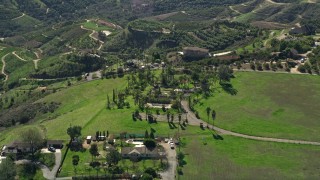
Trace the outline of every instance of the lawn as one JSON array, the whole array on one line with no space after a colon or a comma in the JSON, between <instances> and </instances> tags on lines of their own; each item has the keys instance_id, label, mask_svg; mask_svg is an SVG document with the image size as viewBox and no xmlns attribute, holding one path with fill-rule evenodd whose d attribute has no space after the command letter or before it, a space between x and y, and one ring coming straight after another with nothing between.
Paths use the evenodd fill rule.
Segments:
<instances>
[{"instance_id":1,"label":"lawn","mask_svg":"<svg viewBox=\"0 0 320 180\"><path fill-rule=\"evenodd\" d=\"M224 140L217 140L213 139L211 133L207 133L207 135L197 136L183 136L184 147L180 150L186 155L184 159L186 163L182 169L184 175L180 175L179 179L319 179L320 175L319 161L320 153L320 146L298 145L280 143L260 142L252 140L248 140L229 136L223 136Z\"/></svg>"},{"instance_id":2,"label":"lawn","mask_svg":"<svg viewBox=\"0 0 320 180\"><path fill-rule=\"evenodd\" d=\"M67 156L62 167L62 170L58 177L62 177L78 175L96 175L97 173L101 175L108 174L107 169L107 167L103 165L106 161L106 154L107 152L103 150L103 142L99 142L98 146L99 152L101 155L97 157L94 158L94 161L100 162L102 165L98 168L94 168L89 165L92 161L92 157L89 151L89 149L85 149L84 151L80 152L69 151ZM134 163L127 159L123 159L117 164L121 167L126 171L131 172L140 172L144 171L147 167L152 167L156 169L160 167L160 161L158 160L142 160L138 162ZM74 155L78 155L80 160L78 165L76 166L76 170L72 163L72 158Z\"/></svg>"},{"instance_id":3,"label":"lawn","mask_svg":"<svg viewBox=\"0 0 320 180\"><path fill-rule=\"evenodd\" d=\"M92 82L86 83L56 92L55 94L50 95L40 101L52 102L53 101L62 103L59 109L55 113L58 117L49 121L43 121L42 125L46 127L48 138L68 139L68 135L66 133L67 128L71 125L79 125L83 127L83 135L92 135L98 130L102 131L107 130L111 133L117 133L125 131L144 134L146 129L154 128L157 132L157 133L166 134L169 129L167 123L150 124L145 121L132 121L132 114L136 109L131 98L126 98L130 103L131 108L107 110L106 106L107 100L107 94L112 100L112 90L115 89L121 90L125 88L126 84L125 78L119 79L97 80ZM64 124L64 126L60 125Z\"/></svg>"},{"instance_id":4,"label":"lawn","mask_svg":"<svg viewBox=\"0 0 320 180\"><path fill-rule=\"evenodd\" d=\"M59 108L53 113L49 113L45 116L41 116L37 121L27 125L19 125L0 132L0 145L3 145L12 141L19 137L19 130L31 127L38 127L43 131L48 139L57 139L68 140L67 129L70 125L79 125L83 127L82 132L83 136L94 135L96 131L108 131L111 133L118 133L126 131L126 132L131 133L144 134L146 130L150 131L151 127L156 131L155 135L173 135L177 132L177 128L171 129L167 123L150 124L144 120L132 121L132 114L137 108L134 104L131 98L127 98L131 107L128 109L115 109L109 110L106 108L107 98L107 94L112 99L112 89L123 90L125 87L127 81L125 77L121 79L106 79L93 81L72 86L68 88L64 88L60 89L55 93L45 97L44 99L39 100L39 102L60 102L61 104Z\"/></svg>"},{"instance_id":5,"label":"lawn","mask_svg":"<svg viewBox=\"0 0 320 180\"><path fill-rule=\"evenodd\" d=\"M111 32L115 30L110 27L101 25L100 25L92 21L88 21L88 22L83 23L83 27L97 31L105 31L103 30L111 31Z\"/></svg>"},{"instance_id":6,"label":"lawn","mask_svg":"<svg viewBox=\"0 0 320 180\"><path fill-rule=\"evenodd\" d=\"M217 114L216 122L216 126L237 132L252 135L271 137L307 140L316 141L320 141L320 120L319 110L320 104L320 77L316 76L264 73L244 72L237 72L232 82L234 88L238 91L237 95L233 96L226 93L219 89L220 92L215 92L213 97L202 100L195 108L199 111L201 118L207 120L206 107L210 107L216 110Z\"/></svg>"}]
</instances>

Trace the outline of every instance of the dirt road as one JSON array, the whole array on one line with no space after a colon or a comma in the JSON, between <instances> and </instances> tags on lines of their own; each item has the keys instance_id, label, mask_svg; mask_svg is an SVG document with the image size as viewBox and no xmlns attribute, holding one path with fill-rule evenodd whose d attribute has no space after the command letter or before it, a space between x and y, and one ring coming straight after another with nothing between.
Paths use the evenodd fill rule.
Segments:
<instances>
[{"instance_id":1,"label":"dirt road","mask_svg":"<svg viewBox=\"0 0 320 180\"><path fill-rule=\"evenodd\" d=\"M10 54L12 53L7 53L9 54L4 55L1 60L3 64L1 72L4 76L5 74L5 80L3 81L7 81L9 77L9 75L5 73L5 67L6 65L5 58Z\"/></svg>"}]
</instances>

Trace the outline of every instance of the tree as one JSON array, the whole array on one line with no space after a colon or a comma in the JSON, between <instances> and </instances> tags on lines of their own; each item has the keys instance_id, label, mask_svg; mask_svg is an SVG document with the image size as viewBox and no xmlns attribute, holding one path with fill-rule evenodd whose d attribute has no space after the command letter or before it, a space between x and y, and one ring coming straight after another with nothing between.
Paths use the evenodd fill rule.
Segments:
<instances>
[{"instance_id":1,"label":"tree","mask_svg":"<svg viewBox=\"0 0 320 180\"><path fill-rule=\"evenodd\" d=\"M153 178L153 176L147 173L145 173L141 176L140 180L152 180Z\"/></svg>"},{"instance_id":2,"label":"tree","mask_svg":"<svg viewBox=\"0 0 320 180\"><path fill-rule=\"evenodd\" d=\"M109 95L107 95L107 109L111 109L111 105L109 97Z\"/></svg>"},{"instance_id":3,"label":"tree","mask_svg":"<svg viewBox=\"0 0 320 180\"><path fill-rule=\"evenodd\" d=\"M169 124L170 116L170 112L168 110L167 112L166 116L167 114L167 120Z\"/></svg>"},{"instance_id":4,"label":"tree","mask_svg":"<svg viewBox=\"0 0 320 180\"><path fill-rule=\"evenodd\" d=\"M121 159L121 155L118 151L113 149L114 150L109 150L111 151L107 154L106 159L108 164L111 165L116 165Z\"/></svg>"},{"instance_id":5,"label":"tree","mask_svg":"<svg viewBox=\"0 0 320 180\"><path fill-rule=\"evenodd\" d=\"M253 71L254 70L256 69L255 64L254 62L250 62L250 67Z\"/></svg>"},{"instance_id":6,"label":"tree","mask_svg":"<svg viewBox=\"0 0 320 180\"><path fill-rule=\"evenodd\" d=\"M156 143L154 139L146 139L144 140L144 144L147 148L151 149L155 148L157 144Z\"/></svg>"},{"instance_id":7,"label":"tree","mask_svg":"<svg viewBox=\"0 0 320 180\"><path fill-rule=\"evenodd\" d=\"M0 165L0 179L7 180L14 180L16 175L16 168L13 161L8 157L5 159L3 159L1 164Z\"/></svg>"},{"instance_id":8,"label":"tree","mask_svg":"<svg viewBox=\"0 0 320 180\"><path fill-rule=\"evenodd\" d=\"M155 137L153 131L151 131L150 136L151 139L155 139Z\"/></svg>"},{"instance_id":9,"label":"tree","mask_svg":"<svg viewBox=\"0 0 320 180\"><path fill-rule=\"evenodd\" d=\"M73 140L78 137L81 136L81 128L82 130L81 126L70 126L67 130L67 134L69 135L71 140Z\"/></svg>"},{"instance_id":10,"label":"tree","mask_svg":"<svg viewBox=\"0 0 320 180\"><path fill-rule=\"evenodd\" d=\"M114 99L112 99L115 104L116 102L116 94L114 88L113 90L113 94L112 98Z\"/></svg>"},{"instance_id":11,"label":"tree","mask_svg":"<svg viewBox=\"0 0 320 180\"><path fill-rule=\"evenodd\" d=\"M157 176L156 170L152 168L148 167L150 168L148 168L143 172L150 175L154 178L158 177Z\"/></svg>"},{"instance_id":12,"label":"tree","mask_svg":"<svg viewBox=\"0 0 320 180\"><path fill-rule=\"evenodd\" d=\"M209 107L206 108L207 118L207 125L208 127L210 112L211 114L211 108Z\"/></svg>"},{"instance_id":13,"label":"tree","mask_svg":"<svg viewBox=\"0 0 320 180\"><path fill-rule=\"evenodd\" d=\"M22 141L26 143L30 146L32 155L34 158L34 154L37 149L43 144L44 140L43 136L39 130L40 129L35 128L31 128L24 131L20 134L21 136Z\"/></svg>"},{"instance_id":14,"label":"tree","mask_svg":"<svg viewBox=\"0 0 320 180\"><path fill-rule=\"evenodd\" d=\"M225 65L221 65L220 67L219 65L218 71L218 75L220 83L223 81L230 81L230 79L232 76L233 71L229 67Z\"/></svg>"},{"instance_id":15,"label":"tree","mask_svg":"<svg viewBox=\"0 0 320 180\"><path fill-rule=\"evenodd\" d=\"M74 155L72 158L72 163L74 167L75 174L77 174L76 166L79 164L79 160L80 160L78 155Z\"/></svg>"},{"instance_id":16,"label":"tree","mask_svg":"<svg viewBox=\"0 0 320 180\"><path fill-rule=\"evenodd\" d=\"M216 118L216 111L214 110L212 110L211 117L212 115L213 124L214 126L214 121Z\"/></svg>"},{"instance_id":17,"label":"tree","mask_svg":"<svg viewBox=\"0 0 320 180\"><path fill-rule=\"evenodd\" d=\"M89 150L89 151L92 156L92 163L93 161L93 157L95 157L99 155L98 148L97 144L92 144Z\"/></svg>"},{"instance_id":18,"label":"tree","mask_svg":"<svg viewBox=\"0 0 320 180\"><path fill-rule=\"evenodd\" d=\"M149 138L149 134L147 129L145 132L145 137L146 139Z\"/></svg>"},{"instance_id":19,"label":"tree","mask_svg":"<svg viewBox=\"0 0 320 180\"><path fill-rule=\"evenodd\" d=\"M306 71L306 70L305 66L301 64L301 65L298 66L298 71L302 73L305 73Z\"/></svg>"},{"instance_id":20,"label":"tree","mask_svg":"<svg viewBox=\"0 0 320 180\"><path fill-rule=\"evenodd\" d=\"M99 141L99 131L96 131L96 135L94 136L96 136L96 140Z\"/></svg>"}]
</instances>

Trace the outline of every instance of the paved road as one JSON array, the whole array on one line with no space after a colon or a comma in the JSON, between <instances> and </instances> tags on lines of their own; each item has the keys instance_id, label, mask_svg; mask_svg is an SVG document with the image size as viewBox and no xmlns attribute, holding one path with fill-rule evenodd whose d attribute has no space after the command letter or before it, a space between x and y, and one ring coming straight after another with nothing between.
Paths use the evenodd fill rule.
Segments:
<instances>
[{"instance_id":1,"label":"paved road","mask_svg":"<svg viewBox=\"0 0 320 180\"><path fill-rule=\"evenodd\" d=\"M209 125L209 129L210 128L223 134L239 137L249 139L263 141L276 142L283 143L302 144L312 145L316 145L320 146L320 142L316 142L297 140L282 139L276 138L263 137L247 135L234 132L219 128L215 126ZM187 101L182 101L182 103L181 103L184 108L188 113L187 114L189 124L197 126L200 126L200 123L203 123L204 125L208 124L206 122L200 119L196 118L195 114L190 110L189 106Z\"/></svg>"},{"instance_id":2,"label":"paved road","mask_svg":"<svg viewBox=\"0 0 320 180\"><path fill-rule=\"evenodd\" d=\"M165 149L167 154L168 162L168 166L169 166L167 170L163 172L160 173L160 174L164 180L175 180L176 168L177 166L176 151L175 149L171 149L168 143L161 143L161 144Z\"/></svg>"}]
</instances>

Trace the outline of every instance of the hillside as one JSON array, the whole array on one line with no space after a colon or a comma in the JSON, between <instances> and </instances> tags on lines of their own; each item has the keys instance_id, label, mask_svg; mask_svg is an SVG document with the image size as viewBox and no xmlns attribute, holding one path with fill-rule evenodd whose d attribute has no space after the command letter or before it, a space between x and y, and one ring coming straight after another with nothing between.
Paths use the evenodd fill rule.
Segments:
<instances>
[{"instance_id":1,"label":"hillside","mask_svg":"<svg viewBox=\"0 0 320 180\"><path fill-rule=\"evenodd\" d=\"M320 131L319 111L320 93L319 79L320 71L320 0L0 0L0 179L54 179L59 177L77 179L200 179L288 179L317 179L320 175L319 163Z\"/></svg>"}]
</instances>

